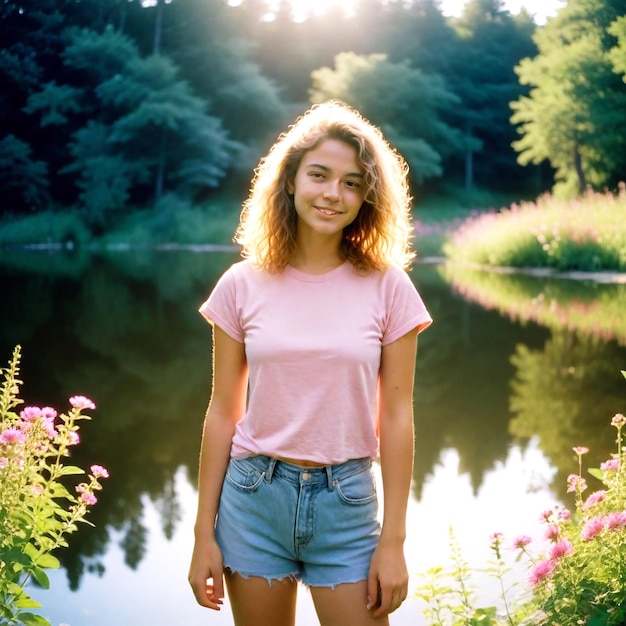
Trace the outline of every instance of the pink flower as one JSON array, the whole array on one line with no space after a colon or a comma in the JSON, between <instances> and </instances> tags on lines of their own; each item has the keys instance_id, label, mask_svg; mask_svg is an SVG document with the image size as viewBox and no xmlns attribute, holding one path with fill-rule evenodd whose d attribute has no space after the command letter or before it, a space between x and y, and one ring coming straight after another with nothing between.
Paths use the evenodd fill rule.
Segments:
<instances>
[{"instance_id":1,"label":"pink flower","mask_svg":"<svg viewBox=\"0 0 626 626\"><path fill-rule=\"evenodd\" d=\"M529 582L534 586L538 585L542 581L547 577L548 577L552 574L554 567L554 562L549 560L545 561L541 561L532 567L529 573Z\"/></svg>"},{"instance_id":2,"label":"pink flower","mask_svg":"<svg viewBox=\"0 0 626 626\"><path fill-rule=\"evenodd\" d=\"M620 462L618 458L612 458L600 464L600 469L604 471L615 471L619 469Z\"/></svg>"},{"instance_id":3,"label":"pink flower","mask_svg":"<svg viewBox=\"0 0 626 626\"><path fill-rule=\"evenodd\" d=\"M575 453L579 456L581 456L589 452L589 448L584 446L576 446L572 448Z\"/></svg>"},{"instance_id":4,"label":"pink flower","mask_svg":"<svg viewBox=\"0 0 626 626\"><path fill-rule=\"evenodd\" d=\"M107 469L100 465L92 465L90 469L92 474L95 478L107 478L109 477L109 473Z\"/></svg>"},{"instance_id":5,"label":"pink flower","mask_svg":"<svg viewBox=\"0 0 626 626\"><path fill-rule=\"evenodd\" d=\"M554 541L558 538L559 532L559 528L557 524L552 523L547 525L545 532L545 538Z\"/></svg>"},{"instance_id":6,"label":"pink flower","mask_svg":"<svg viewBox=\"0 0 626 626\"><path fill-rule=\"evenodd\" d=\"M44 489L42 485L39 484L35 484L31 486L32 491L34 495L41 495L44 493Z\"/></svg>"},{"instance_id":7,"label":"pink flower","mask_svg":"<svg viewBox=\"0 0 626 626\"><path fill-rule=\"evenodd\" d=\"M573 551L573 545L569 540L565 539L559 539L553 546L550 553L551 560L557 560L569 554Z\"/></svg>"},{"instance_id":8,"label":"pink flower","mask_svg":"<svg viewBox=\"0 0 626 626\"><path fill-rule=\"evenodd\" d=\"M605 518L602 516L596 516L585 523L581 532L581 537L583 541L589 541L596 537L605 527Z\"/></svg>"},{"instance_id":9,"label":"pink flower","mask_svg":"<svg viewBox=\"0 0 626 626\"><path fill-rule=\"evenodd\" d=\"M26 422L34 422L42 416L42 409L38 407L34 406L28 406L23 409L20 414L21 419Z\"/></svg>"},{"instance_id":10,"label":"pink flower","mask_svg":"<svg viewBox=\"0 0 626 626\"><path fill-rule=\"evenodd\" d=\"M546 509L541 515L540 519L543 521L548 522L551 518L554 512L550 509Z\"/></svg>"},{"instance_id":11,"label":"pink flower","mask_svg":"<svg viewBox=\"0 0 626 626\"><path fill-rule=\"evenodd\" d=\"M589 495L589 496L582 506L582 510L586 510L597 504L601 502L605 499L606 495L606 491L601 490L593 493Z\"/></svg>"},{"instance_id":12,"label":"pink flower","mask_svg":"<svg viewBox=\"0 0 626 626\"><path fill-rule=\"evenodd\" d=\"M513 542L513 546L515 549L519 549L523 548L532 542L532 538L530 536L526 535L521 535L517 537L516 537Z\"/></svg>"},{"instance_id":13,"label":"pink flower","mask_svg":"<svg viewBox=\"0 0 626 626\"><path fill-rule=\"evenodd\" d=\"M80 500L84 503L88 505L92 505L96 503L97 499L89 488L85 483L81 483L75 487L76 491L80 494Z\"/></svg>"},{"instance_id":14,"label":"pink flower","mask_svg":"<svg viewBox=\"0 0 626 626\"><path fill-rule=\"evenodd\" d=\"M626 425L626 418L623 414L619 413L615 414L611 421L611 425L616 426L614 427L620 428Z\"/></svg>"},{"instance_id":15,"label":"pink flower","mask_svg":"<svg viewBox=\"0 0 626 626\"><path fill-rule=\"evenodd\" d=\"M42 421L42 425L49 439L54 439L58 434L52 419L45 419Z\"/></svg>"},{"instance_id":16,"label":"pink flower","mask_svg":"<svg viewBox=\"0 0 626 626\"><path fill-rule=\"evenodd\" d=\"M97 499L93 493L86 491L82 493L81 492L80 499L81 501L88 505L93 505L97 503Z\"/></svg>"},{"instance_id":17,"label":"pink flower","mask_svg":"<svg viewBox=\"0 0 626 626\"><path fill-rule=\"evenodd\" d=\"M612 512L607 515L606 520L606 528L610 530L614 530L626 526L626 511L622 511L620 512Z\"/></svg>"},{"instance_id":18,"label":"pink flower","mask_svg":"<svg viewBox=\"0 0 626 626\"><path fill-rule=\"evenodd\" d=\"M568 477L567 482L568 486L567 491L568 493L578 491L582 492L582 491L586 490L587 486L585 479L576 474L572 474Z\"/></svg>"},{"instance_id":19,"label":"pink flower","mask_svg":"<svg viewBox=\"0 0 626 626\"><path fill-rule=\"evenodd\" d=\"M44 419L48 419L53 420L57 417L57 412L54 408L50 407L43 407L41 410L42 416Z\"/></svg>"},{"instance_id":20,"label":"pink flower","mask_svg":"<svg viewBox=\"0 0 626 626\"><path fill-rule=\"evenodd\" d=\"M3 431L0 435L0 442L8 444L18 444L22 443L26 440L26 436L19 428L13 427L9 427Z\"/></svg>"},{"instance_id":21,"label":"pink flower","mask_svg":"<svg viewBox=\"0 0 626 626\"><path fill-rule=\"evenodd\" d=\"M558 515L558 519L565 522L569 521L571 517L571 512L567 509L563 509L559 511Z\"/></svg>"},{"instance_id":22,"label":"pink flower","mask_svg":"<svg viewBox=\"0 0 626 626\"><path fill-rule=\"evenodd\" d=\"M86 397L81 395L72 396L69 400L69 403L75 408L80 410L87 409L95 409L96 407L93 401Z\"/></svg>"},{"instance_id":23,"label":"pink flower","mask_svg":"<svg viewBox=\"0 0 626 626\"><path fill-rule=\"evenodd\" d=\"M9 460L5 457L0 457L0 470L1 470L7 467L9 463Z\"/></svg>"},{"instance_id":24,"label":"pink flower","mask_svg":"<svg viewBox=\"0 0 626 626\"><path fill-rule=\"evenodd\" d=\"M77 431L70 431L68 434L68 445L78 445L80 442L80 437Z\"/></svg>"}]
</instances>

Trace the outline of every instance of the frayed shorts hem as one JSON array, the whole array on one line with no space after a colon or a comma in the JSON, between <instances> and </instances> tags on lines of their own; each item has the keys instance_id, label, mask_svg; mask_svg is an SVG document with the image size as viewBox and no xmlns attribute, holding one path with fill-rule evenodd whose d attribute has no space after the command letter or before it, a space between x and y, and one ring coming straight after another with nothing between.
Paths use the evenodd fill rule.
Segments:
<instances>
[{"instance_id":1,"label":"frayed shorts hem","mask_svg":"<svg viewBox=\"0 0 626 626\"><path fill-rule=\"evenodd\" d=\"M263 578L268 584L271 587L274 582L293 581L302 584L306 589L315 588L327 588L334 591L338 586L345 584L357 584L368 579L361 577L330 583L312 583L302 579L298 572L293 572L282 575L271 575L243 572L235 569L225 564L224 569L231 575L238 575L245 580L252 578Z\"/></svg>"}]
</instances>

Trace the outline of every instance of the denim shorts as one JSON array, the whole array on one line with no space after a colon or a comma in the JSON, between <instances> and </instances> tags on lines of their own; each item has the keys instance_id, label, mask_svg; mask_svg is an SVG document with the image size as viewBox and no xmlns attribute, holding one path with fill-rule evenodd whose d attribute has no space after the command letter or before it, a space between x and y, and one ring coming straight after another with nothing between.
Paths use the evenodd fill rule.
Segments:
<instances>
[{"instance_id":1,"label":"denim shorts","mask_svg":"<svg viewBox=\"0 0 626 626\"><path fill-rule=\"evenodd\" d=\"M254 456L244 459L231 459L223 485L216 525L216 539L222 551L224 565L227 569L244 577L257 576L266 578L270 584L274 580L292 578L314 587L332 587L344 583L352 583L367 579L371 557L377 545L380 532L376 486L369 459L350 460L342 464L322 467L305 467L283 462L267 456Z\"/></svg>"}]
</instances>

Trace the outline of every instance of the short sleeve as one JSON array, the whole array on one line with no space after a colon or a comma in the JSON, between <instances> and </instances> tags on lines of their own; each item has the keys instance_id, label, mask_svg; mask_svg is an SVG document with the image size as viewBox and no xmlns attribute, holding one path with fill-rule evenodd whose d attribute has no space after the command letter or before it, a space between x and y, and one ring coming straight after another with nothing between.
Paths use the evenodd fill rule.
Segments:
<instances>
[{"instance_id":1,"label":"short sleeve","mask_svg":"<svg viewBox=\"0 0 626 626\"><path fill-rule=\"evenodd\" d=\"M406 272L396 268L387 269L388 277L388 283L385 288L386 296L386 323L381 344L386 345L395 341L407 333L414 329L419 333L428 327L432 322L432 318L415 286Z\"/></svg>"},{"instance_id":2,"label":"short sleeve","mask_svg":"<svg viewBox=\"0 0 626 626\"><path fill-rule=\"evenodd\" d=\"M201 306L199 311L204 318L211 324L219 327L227 333L232 338L239 342L244 342L244 333L241 324L241 320L239 312L240 307L237 301L237 275L232 266L220 278L208 298Z\"/></svg>"}]
</instances>

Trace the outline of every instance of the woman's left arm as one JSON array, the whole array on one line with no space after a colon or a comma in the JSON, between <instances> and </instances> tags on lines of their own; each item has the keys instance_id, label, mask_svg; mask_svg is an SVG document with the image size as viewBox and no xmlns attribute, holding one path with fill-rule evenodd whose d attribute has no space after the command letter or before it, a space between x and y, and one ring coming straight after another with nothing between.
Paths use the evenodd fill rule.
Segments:
<instances>
[{"instance_id":1,"label":"woman's left arm","mask_svg":"<svg viewBox=\"0 0 626 626\"><path fill-rule=\"evenodd\" d=\"M404 542L406 535L406 520L407 506L412 476L414 448L413 394L415 363L417 347L417 333L415 329L397 340L383 347L382 351L379 386L380 442L380 457L383 485L383 524L378 546L372 558L368 579L368 608L373 608L375 618L390 613L398 608L407 597L408 589L408 573L404 553Z\"/></svg>"}]
</instances>

